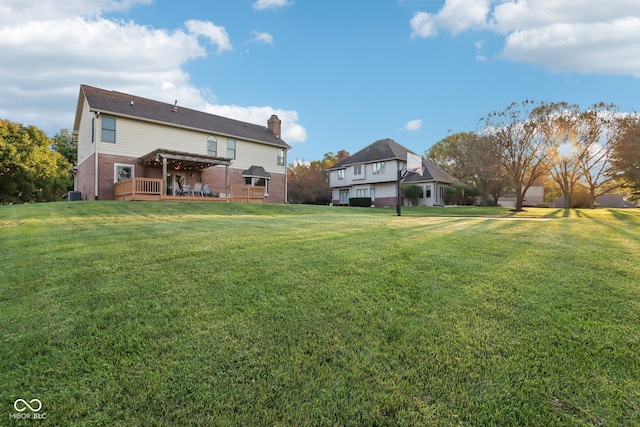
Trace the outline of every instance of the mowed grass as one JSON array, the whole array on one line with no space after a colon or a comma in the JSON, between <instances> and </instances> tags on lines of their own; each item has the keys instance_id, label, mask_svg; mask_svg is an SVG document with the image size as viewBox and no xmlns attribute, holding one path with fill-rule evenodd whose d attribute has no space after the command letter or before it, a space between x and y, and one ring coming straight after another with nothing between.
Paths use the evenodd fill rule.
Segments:
<instances>
[{"instance_id":1,"label":"mowed grass","mask_svg":"<svg viewBox=\"0 0 640 427\"><path fill-rule=\"evenodd\" d=\"M577 210L531 209L517 214L501 208L404 208L401 218L393 210L280 205L105 202L77 202L0 207L0 425L108 426L315 425L553 426L640 425L640 210ZM14 400L39 398L47 420L14 420Z\"/></svg>"}]
</instances>

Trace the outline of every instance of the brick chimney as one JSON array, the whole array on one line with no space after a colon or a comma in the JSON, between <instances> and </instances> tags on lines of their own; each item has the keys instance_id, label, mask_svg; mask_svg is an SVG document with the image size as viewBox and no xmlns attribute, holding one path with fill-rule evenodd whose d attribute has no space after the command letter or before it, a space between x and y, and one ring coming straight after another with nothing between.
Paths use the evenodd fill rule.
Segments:
<instances>
[{"instance_id":1,"label":"brick chimney","mask_svg":"<svg viewBox=\"0 0 640 427\"><path fill-rule=\"evenodd\" d=\"M337 154L337 161L339 162L349 157L350 156L349 152L348 152L344 150L340 150Z\"/></svg>"},{"instance_id":2,"label":"brick chimney","mask_svg":"<svg viewBox=\"0 0 640 427\"><path fill-rule=\"evenodd\" d=\"M271 115L271 116L267 123L268 125L268 129L278 138L282 137L281 136L281 121L278 117L277 115Z\"/></svg>"}]
</instances>

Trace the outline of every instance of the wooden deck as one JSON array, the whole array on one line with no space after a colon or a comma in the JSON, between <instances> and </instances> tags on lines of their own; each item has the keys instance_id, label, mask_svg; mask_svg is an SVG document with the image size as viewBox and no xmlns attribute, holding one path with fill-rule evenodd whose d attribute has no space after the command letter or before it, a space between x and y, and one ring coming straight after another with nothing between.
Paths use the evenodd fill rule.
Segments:
<instances>
[{"instance_id":1,"label":"wooden deck","mask_svg":"<svg viewBox=\"0 0 640 427\"><path fill-rule=\"evenodd\" d=\"M230 197L209 197L184 195L174 196L165 194L163 180L155 178L144 178L137 177L115 183L115 200L142 201L186 201L209 202L242 202L265 203L265 197L264 187L237 185L231 185Z\"/></svg>"}]
</instances>

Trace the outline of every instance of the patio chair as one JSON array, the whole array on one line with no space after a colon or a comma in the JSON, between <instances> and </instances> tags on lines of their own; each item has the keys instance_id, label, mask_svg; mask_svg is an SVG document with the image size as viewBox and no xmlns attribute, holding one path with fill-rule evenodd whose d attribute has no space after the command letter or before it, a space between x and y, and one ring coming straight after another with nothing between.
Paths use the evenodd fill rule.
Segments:
<instances>
[{"instance_id":1,"label":"patio chair","mask_svg":"<svg viewBox=\"0 0 640 427\"><path fill-rule=\"evenodd\" d=\"M211 197L212 195L211 191L209 187L209 184L205 184L202 191L203 195L207 197Z\"/></svg>"},{"instance_id":2,"label":"patio chair","mask_svg":"<svg viewBox=\"0 0 640 427\"><path fill-rule=\"evenodd\" d=\"M203 186L202 182L197 182L194 184L193 191L193 195L198 195L202 197L203 195Z\"/></svg>"},{"instance_id":3,"label":"patio chair","mask_svg":"<svg viewBox=\"0 0 640 427\"><path fill-rule=\"evenodd\" d=\"M173 194L174 196L183 195L185 194L178 182L174 182L173 187Z\"/></svg>"}]
</instances>

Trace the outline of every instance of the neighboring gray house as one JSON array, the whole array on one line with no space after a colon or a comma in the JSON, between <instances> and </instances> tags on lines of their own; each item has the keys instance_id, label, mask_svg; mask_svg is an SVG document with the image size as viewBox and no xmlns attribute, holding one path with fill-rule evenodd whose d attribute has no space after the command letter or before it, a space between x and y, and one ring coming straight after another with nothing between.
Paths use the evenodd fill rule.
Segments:
<instances>
[{"instance_id":1,"label":"neighboring gray house","mask_svg":"<svg viewBox=\"0 0 640 427\"><path fill-rule=\"evenodd\" d=\"M370 197L373 205L378 207L389 206L396 206L398 171L405 167L408 153L416 154L391 139L381 139L352 155L343 150L338 153L338 162L329 169L329 184L332 194L333 205L348 205L350 197ZM420 205L427 206L442 205L444 189L456 180L441 170L430 161L423 159L425 169L423 177L416 173L410 173L405 177L404 182L423 186L423 196L420 200Z\"/></svg>"},{"instance_id":2,"label":"neighboring gray house","mask_svg":"<svg viewBox=\"0 0 640 427\"><path fill-rule=\"evenodd\" d=\"M422 197L418 201L419 206L444 206L444 195L447 188L458 181L457 179L445 172L429 159L423 157L422 161L424 170L422 176L417 173L409 172L402 182L405 184L415 184L422 187L423 191ZM405 205L408 205L409 201L405 201Z\"/></svg>"}]
</instances>

